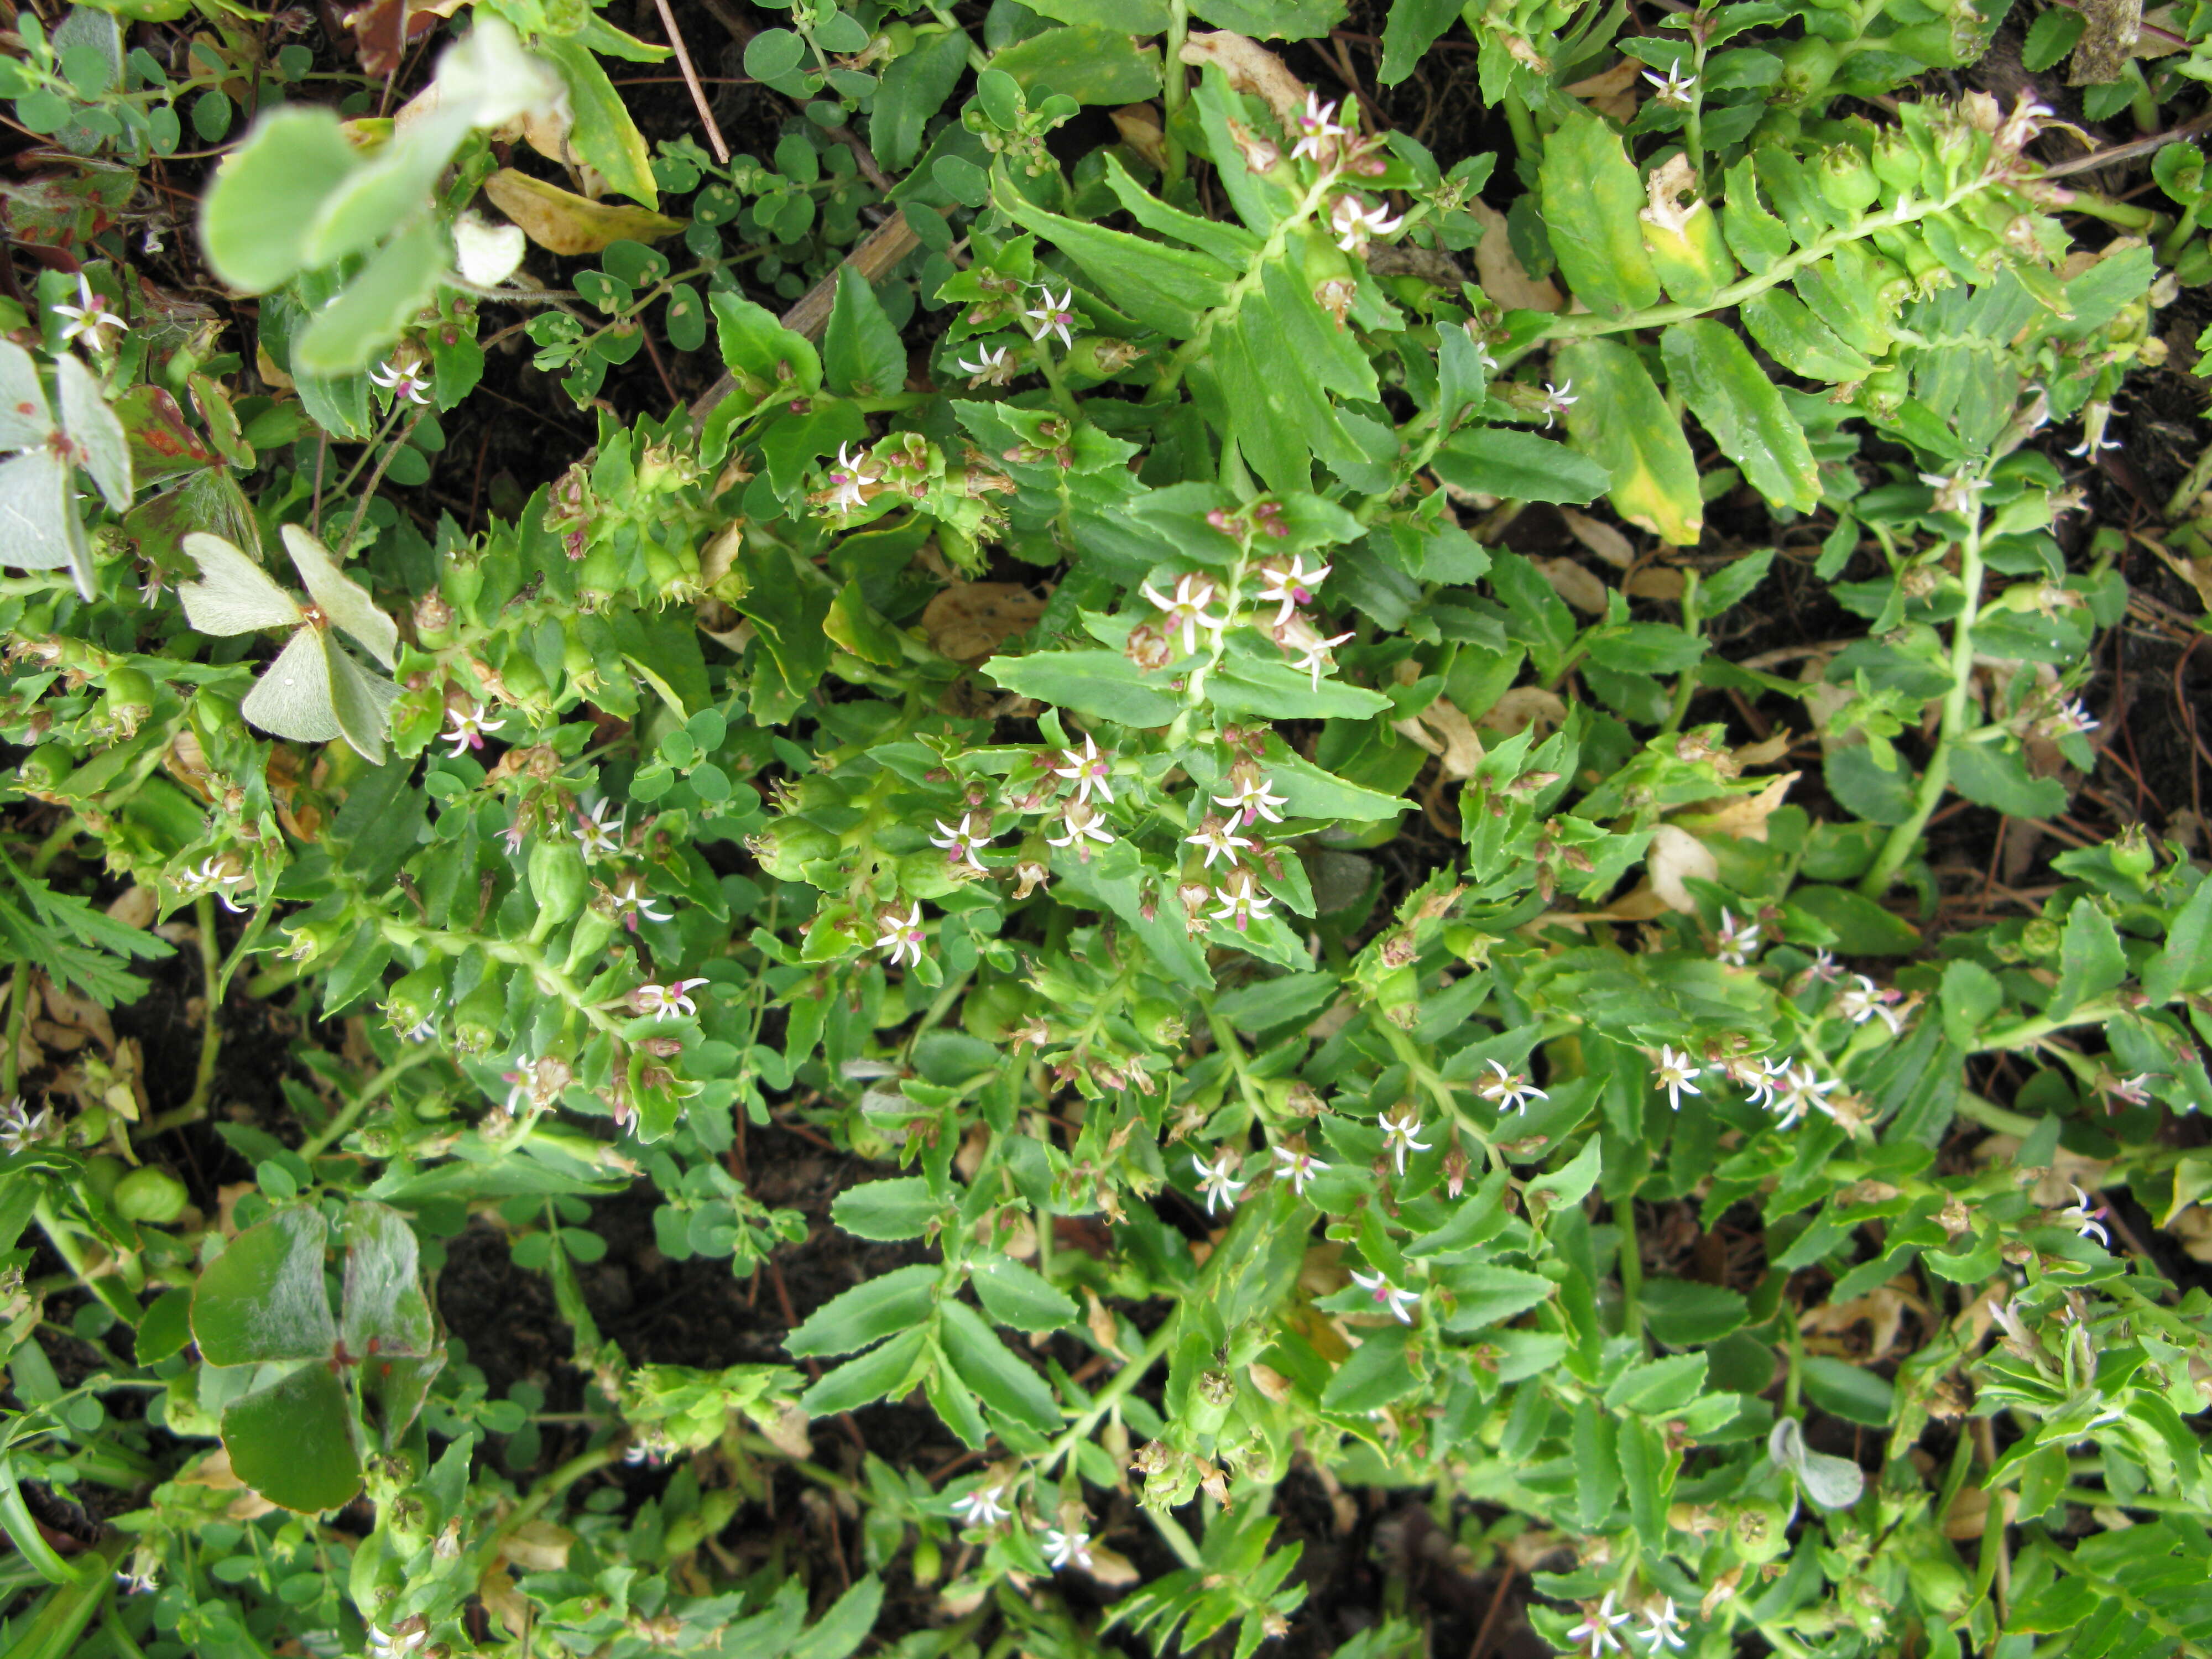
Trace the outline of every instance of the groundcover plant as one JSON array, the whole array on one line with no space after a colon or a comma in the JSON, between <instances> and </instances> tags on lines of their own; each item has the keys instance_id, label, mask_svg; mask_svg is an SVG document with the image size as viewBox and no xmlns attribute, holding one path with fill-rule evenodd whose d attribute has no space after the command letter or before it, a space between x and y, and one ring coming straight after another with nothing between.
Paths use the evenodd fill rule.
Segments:
<instances>
[{"instance_id":1,"label":"groundcover plant","mask_svg":"<svg viewBox=\"0 0 2212 1659\"><path fill-rule=\"evenodd\" d=\"M16 763L0 818L0 1656L691 1655L1074 1659L1107 1654L2125 1656L2212 1653L2212 884L2206 881L2212 449L2200 454L2212 6L1996 0L1089 0L372 3L264 13L230 0L7 0L0 325L0 730Z\"/></svg>"}]
</instances>

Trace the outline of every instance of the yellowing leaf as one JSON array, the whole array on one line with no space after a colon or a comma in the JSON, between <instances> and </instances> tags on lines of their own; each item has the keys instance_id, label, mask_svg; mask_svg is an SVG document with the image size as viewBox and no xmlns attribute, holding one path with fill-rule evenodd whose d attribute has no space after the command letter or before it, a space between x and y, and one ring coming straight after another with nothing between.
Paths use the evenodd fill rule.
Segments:
<instances>
[{"instance_id":1,"label":"yellowing leaf","mask_svg":"<svg viewBox=\"0 0 2212 1659\"><path fill-rule=\"evenodd\" d=\"M1556 364L1564 383L1571 380L1577 401L1566 413L1574 447L1607 467L1613 481L1607 497L1621 517L1675 545L1693 545L1702 532L1702 503L1694 460L1679 420L1672 413L1642 361L1632 349L1613 340L1598 339L1577 342L1560 349Z\"/></svg>"},{"instance_id":2,"label":"yellowing leaf","mask_svg":"<svg viewBox=\"0 0 2212 1659\"><path fill-rule=\"evenodd\" d=\"M683 230L685 222L641 208L596 203L512 169L501 169L485 182L484 191L496 207L537 245L561 256L576 256L600 252L615 241L623 240L653 243Z\"/></svg>"}]
</instances>

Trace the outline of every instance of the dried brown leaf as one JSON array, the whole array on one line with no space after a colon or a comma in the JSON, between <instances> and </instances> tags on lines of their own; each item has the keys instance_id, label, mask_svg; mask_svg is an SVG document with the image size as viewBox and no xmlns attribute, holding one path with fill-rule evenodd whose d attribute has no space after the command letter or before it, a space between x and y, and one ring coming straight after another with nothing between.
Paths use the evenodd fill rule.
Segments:
<instances>
[{"instance_id":1,"label":"dried brown leaf","mask_svg":"<svg viewBox=\"0 0 2212 1659\"><path fill-rule=\"evenodd\" d=\"M946 657L964 663L978 662L991 655L1004 641L1029 630L1042 615L1046 602L1019 584L961 581L939 592L924 610L921 622L930 644Z\"/></svg>"}]
</instances>

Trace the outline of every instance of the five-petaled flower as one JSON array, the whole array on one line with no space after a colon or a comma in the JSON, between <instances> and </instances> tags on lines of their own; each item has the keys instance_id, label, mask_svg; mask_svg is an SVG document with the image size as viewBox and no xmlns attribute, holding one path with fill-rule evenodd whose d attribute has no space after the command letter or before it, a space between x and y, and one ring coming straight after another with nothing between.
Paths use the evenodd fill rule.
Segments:
<instances>
[{"instance_id":1,"label":"five-petaled flower","mask_svg":"<svg viewBox=\"0 0 2212 1659\"><path fill-rule=\"evenodd\" d=\"M1641 77L1656 88L1656 100L1662 103L1674 103L1687 107L1693 102L1698 82L1695 75L1684 75L1680 61L1668 66L1664 76L1651 71L1645 71Z\"/></svg>"},{"instance_id":2,"label":"five-petaled flower","mask_svg":"<svg viewBox=\"0 0 2212 1659\"><path fill-rule=\"evenodd\" d=\"M1324 149L1334 140L1351 136L1351 130L1335 122L1339 105L1334 102L1324 105L1319 101L1318 94L1310 89L1304 110L1294 121L1299 137L1291 153L1292 161L1310 156L1318 161L1324 160Z\"/></svg>"},{"instance_id":3,"label":"five-petaled flower","mask_svg":"<svg viewBox=\"0 0 2212 1659\"><path fill-rule=\"evenodd\" d=\"M2154 1073L2142 1073L2127 1079L2114 1079L2104 1083L2102 1091L2113 1100L2130 1106L2142 1107L2151 1104L2151 1097L2148 1091Z\"/></svg>"},{"instance_id":4,"label":"five-petaled flower","mask_svg":"<svg viewBox=\"0 0 2212 1659\"><path fill-rule=\"evenodd\" d=\"M1092 736L1085 735L1082 750L1063 749L1060 752L1064 765L1049 769L1054 776L1074 783L1077 800L1088 803L1094 795L1110 805L1115 799L1109 782L1113 757L1099 750Z\"/></svg>"},{"instance_id":5,"label":"five-petaled flower","mask_svg":"<svg viewBox=\"0 0 2212 1659\"><path fill-rule=\"evenodd\" d=\"M1683 1650L1687 1645L1686 1638L1681 1634L1679 1613L1672 1597L1665 1597L1656 1605L1644 1609L1645 1626L1631 1637L1644 1646L1648 1654L1657 1655L1667 1650Z\"/></svg>"},{"instance_id":6,"label":"five-petaled flower","mask_svg":"<svg viewBox=\"0 0 2212 1659\"><path fill-rule=\"evenodd\" d=\"M157 1568L150 1562L141 1565L135 1559L130 1567L118 1570L114 1575L117 1582L123 1586L126 1594L134 1595L150 1593L158 1587Z\"/></svg>"},{"instance_id":7,"label":"five-petaled flower","mask_svg":"<svg viewBox=\"0 0 2212 1659\"><path fill-rule=\"evenodd\" d=\"M105 297L94 292L84 275L78 273L79 306L57 304L51 308L57 315L66 319L58 337L64 347L86 339L97 355L112 349L102 331L112 328L119 337L128 332L125 321L110 308Z\"/></svg>"},{"instance_id":8,"label":"five-petaled flower","mask_svg":"<svg viewBox=\"0 0 2212 1659\"><path fill-rule=\"evenodd\" d=\"M1670 1107L1680 1109L1681 1094L1702 1095L1692 1081L1701 1069L1689 1054L1662 1045L1661 1054L1656 1065L1656 1085L1668 1093Z\"/></svg>"},{"instance_id":9,"label":"five-petaled flower","mask_svg":"<svg viewBox=\"0 0 2212 1659\"><path fill-rule=\"evenodd\" d=\"M1322 674L1334 648L1352 640L1355 635L1351 630L1334 637L1322 637L1307 623L1304 617L1294 617L1289 623L1273 631L1278 642L1294 654L1293 668L1310 672L1313 688L1317 692Z\"/></svg>"},{"instance_id":10,"label":"five-petaled flower","mask_svg":"<svg viewBox=\"0 0 2212 1659\"><path fill-rule=\"evenodd\" d=\"M1200 1190L1206 1199L1208 1215L1214 1214L1218 1202L1232 1207L1248 1182L1237 1177L1243 1164L1242 1156L1235 1147L1223 1147L1211 1163L1194 1153L1193 1164L1200 1178Z\"/></svg>"},{"instance_id":11,"label":"five-petaled flower","mask_svg":"<svg viewBox=\"0 0 2212 1659\"><path fill-rule=\"evenodd\" d=\"M1614 1611L1615 1592L1609 1589L1594 1609L1584 1603L1584 1620L1567 1632L1567 1639L1595 1656L1622 1646L1613 1630L1630 1618L1628 1613Z\"/></svg>"},{"instance_id":12,"label":"five-petaled flower","mask_svg":"<svg viewBox=\"0 0 2212 1659\"><path fill-rule=\"evenodd\" d=\"M396 364L387 360L368 374L373 383L392 392L395 399L402 399L420 405L427 405L430 400L430 384L421 366L413 362Z\"/></svg>"},{"instance_id":13,"label":"five-petaled flower","mask_svg":"<svg viewBox=\"0 0 2212 1659\"><path fill-rule=\"evenodd\" d=\"M884 930L874 944L876 948L887 950L889 964L896 966L903 960L917 965L921 960L926 936L922 923L922 913L919 902L914 902L907 916L900 919L893 910L887 910L878 921Z\"/></svg>"},{"instance_id":14,"label":"five-petaled flower","mask_svg":"<svg viewBox=\"0 0 2212 1659\"><path fill-rule=\"evenodd\" d=\"M2106 1206L2091 1207L2089 1197L2080 1186L2069 1182L2076 1201L2074 1205L2060 1212L2059 1219L2075 1229L2078 1236L2083 1238L2094 1237L2100 1245L2110 1249L2110 1235L2101 1221L2111 1213Z\"/></svg>"},{"instance_id":15,"label":"five-petaled flower","mask_svg":"<svg viewBox=\"0 0 2212 1659\"><path fill-rule=\"evenodd\" d=\"M1390 234L1403 224L1403 217L1390 216L1386 206L1365 207L1356 196L1340 195L1331 207L1330 223L1340 251L1347 252L1363 252L1370 236Z\"/></svg>"},{"instance_id":16,"label":"five-petaled flower","mask_svg":"<svg viewBox=\"0 0 2212 1659\"><path fill-rule=\"evenodd\" d=\"M1042 285L1042 301L1041 304L1024 312L1024 318L1030 324L1032 337L1040 343L1049 336L1057 333L1064 349L1072 345L1071 325L1077 319L1072 308L1073 291L1071 288L1055 298L1048 284Z\"/></svg>"},{"instance_id":17,"label":"five-petaled flower","mask_svg":"<svg viewBox=\"0 0 2212 1659\"><path fill-rule=\"evenodd\" d=\"M1006 1492L1003 1485L998 1483L979 1484L951 1503L952 1512L968 1527L988 1526L1006 1519L1011 1512L1000 1501Z\"/></svg>"},{"instance_id":18,"label":"five-petaled flower","mask_svg":"<svg viewBox=\"0 0 2212 1659\"><path fill-rule=\"evenodd\" d=\"M1230 810L1233 819L1241 817L1243 827L1249 827L1259 820L1280 823L1283 818L1278 809L1288 804L1286 797L1274 793L1267 778L1255 769L1242 767L1233 769L1230 777L1230 793L1212 797L1216 804Z\"/></svg>"},{"instance_id":19,"label":"five-petaled flower","mask_svg":"<svg viewBox=\"0 0 2212 1659\"><path fill-rule=\"evenodd\" d=\"M1716 949L1716 959L1724 965L1744 966L1760 947L1762 941L1761 929L1755 918L1747 918L1740 923L1725 907L1720 913L1720 924Z\"/></svg>"},{"instance_id":20,"label":"five-petaled flower","mask_svg":"<svg viewBox=\"0 0 2212 1659\"><path fill-rule=\"evenodd\" d=\"M2122 446L2118 439L2106 439L2105 434L2112 410L2108 402L2093 401L2084 406L2082 412L2083 439L2081 443L2069 448L2066 453L2078 458L2088 458L2100 452L2119 449Z\"/></svg>"},{"instance_id":21,"label":"five-petaled flower","mask_svg":"<svg viewBox=\"0 0 2212 1659\"><path fill-rule=\"evenodd\" d=\"M1195 653L1200 632L1217 638L1227 625L1227 619L1210 615L1205 608L1215 597L1216 588L1211 579L1188 573L1179 578L1171 596L1160 594L1146 581L1139 589L1146 599L1164 613L1164 625L1168 634L1181 630L1184 654Z\"/></svg>"},{"instance_id":22,"label":"five-petaled flower","mask_svg":"<svg viewBox=\"0 0 2212 1659\"><path fill-rule=\"evenodd\" d=\"M1257 599L1263 604L1274 604L1279 607L1273 626L1285 626L1298 608L1313 603L1315 591L1334 568L1326 563L1310 572L1304 568L1302 556L1294 556L1287 566L1271 563L1260 568L1262 586Z\"/></svg>"},{"instance_id":23,"label":"five-petaled flower","mask_svg":"<svg viewBox=\"0 0 2212 1659\"><path fill-rule=\"evenodd\" d=\"M1546 428L1552 427L1556 417L1565 413L1569 408L1579 401L1579 395L1571 394L1572 380L1569 379L1557 386L1547 382L1537 410L1544 414Z\"/></svg>"},{"instance_id":24,"label":"five-petaled flower","mask_svg":"<svg viewBox=\"0 0 2212 1659\"><path fill-rule=\"evenodd\" d=\"M963 357L956 360L957 368L970 376L970 390L984 385L1006 385L1014 376L1018 369L1007 347L979 347L977 358L972 362Z\"/></svg>"},{"instance_id":25,"label":"five-petaled flower","mask_svg":"<svg viewBox=\"0 0 2212 1659\"><path fill-rule=\"evenodd\" d=\"M1790 1065L1777 1080L1776 1096L1771 1108L1780 1113L1777 1127L1788 1129L1802 1119L1809 1108L1832 1116L1832 1110L1825 1097L1842 1085L1838 1079L1822 1079L1810 1064L1802 1061Z\"/></svg>"},{"instance_id":26,"label":"five-petaled flower","mask_svg":"<svg viewBox=\"0 0 2212 1659\"><path fill-rule=\"evenodd\" d=\"M503 730L504 721L486 720L486 708L479 702L470 710L449 709L450 729L441 733L439 740L451 744L449 754L456 758L471 749L483 748L483 734Z\"/></svg>"},{"instance_id":27,"label":"five-petaled flower","mask_svg":"<svg viewBox=\"0 0 2212 1659\"><path fill-rule=\"evenodd\" d=\"M2068 701L2053 697L2048 711L2036 723L2039 730L2047 736L2055 738L2084 734L2099 729L2100 723L2090 715L2079 700Z\"/></svg>"},{"instance_id":28,"label":"five-petaled flower","mask_svg":"<svg viewBox=\"0 0 2212 1659\"><path fill-rule=\"evenodd\" d=\"M1865 975L1852 975L1852 983L1844 987L1836 996L1835 1012L1855 1025L1863 1025L1870 1018L1879 1018L1893 1036L1901 1033L1903 1019L1889 1005L1898 994L1882 988Z\"/></svg>"},{"instance_id":29,"label":"five-petaled flower","mask_svg":"<svg viewBox=\"0 0 2212 1659\"><path fill-rule=\"evenodd\" d=\"M829 506L840 513L856 510L866 503L865 488L881 476L881 467L864 451L854 454L850 444L841 444L836 466L825 471L830 485Z\"/></svg>"},{"instance_id":30,"label":"five-petaled flower","mask_svg":"<svg viewBox=\"0 0 2212 1659\"><path fill-rule=\"evenodd\" d=\"M1080 858L1088 859L1088 842L1110 846L1115 838L1106 827L1102 815L1084 800L1078 799L1066 802L1062 810L1061 817L1066 833L1060 836L1046 836L1048 844L1056 847L1075 847Z\"/></svg>"},{"instance_id":31,"label":"five-petaled flower","mask_svg":"<svg viewBox=\"0 0 2212 1659\"><path fill-rule=\"evenodd\" d=\"M1209 814L1203 820L1197 832L1184 838L1187 843L1203 848L1206 854L1205 867L1210 870L1217 858L1227 858L1233 866L1236 861L1236 849L1250 849L1255 844L1247 838L1233 834L1234 823Z\"/></svg>"},{"instance_id":32,"label":"five-petaled flower","mask_svg":"<svg viewBox=\"0 0 2212 1659\"><path fill-rule=\"evenodd\" d=\"M617 814L611 821L607 817L611 804L604 799L593 805L588 816L578 811L578 826L574 832L583 855L587 861L601 856L615 854L621 850L626 813Z\"/></svg>"},{"instance_id":33,"label":"five-petaled flower","mask_svg":"<svg viewBox=\"0 0 2212 1659\"><path fill-rule=\"evenodd\" d=\"M51 1108L43 1106L34 1113L28 1111L22 1098L18 1095L0 1104L0 1151L11 1155L44 1139L52 1130L53 1121Z\"/></svg>"},{"instance_id":34,"label":"five-petaled flower","mask_svg":"<svg viewBox=\"0 0 2212 1659\"><path fill-rule=\"evenodd\" d=\"M678 1016L695 1017L697 1010L689 991L709 983L705 978L681 979L665 985L647 983L640 986L631 994L634 1005L641 1015L649 1015L658 1021L669 1019Z\"/></svg>"},{"instance_id":35,"label":"five-petaled flower","mask_svg":"<svg viewBox=\"0 0 2212 1659\"><path fill-rule=\"evenodd\" d=\"M1255 878L1249 871L1237 870L1224 886L1214 890L1217 908L1211 914L1213 921L1230 921L1240 933L1248 931L1250 921L1256 918L1264 918L1273 901L1270 896L1260 891Z\"/></svg>"},{"instance_id":36,"label":"five-petaled flower","mask_svg":"<svg viewBox=\"0 0 2212 1659\"><path fill-rule=\"evenodd\" d=\"M246 879L244 874L229 869L219 855L211 855L186 874L183 885L194 896L210 894L221 900L227 910L234 914L244 914L246 907L236 902L229 890Z\"/></svg>"},{"instance_id":37,"label":"five-petaled flower","mask_svg":"<svg viewBox=\"0 0 2212 1659\"><path fill-rule=\"evenodd\" d=\"M1547 1091L1534 1087L1522 1073L1510 1071L1494 1058L1485 1062L1491 1067L1492 1076L1477 1081L1476 1092L1504 1111L1524 1112L1532 1099L1549 1099Z\"/></svg>"},{"instance_id":38,"label":"five-petaled flower","mask_svg":"<svg viewBox=\"0 0 2212 1659\"><path fill-rule=\"evenodd\" d=\"M1386 1309L1399 1322L1410 1324L1412 1321L1411 1309L1419 1303L1419 1292L1393 1285L1382 1273L1363 1273L1354 1270L1351 1276L1354 1283L1368 1291L1376 1305Z\"/></svg>"},{"instance_id":39,"label":"five-petaled flower","mask_svg":"<svg viewBox=\"0 0 2212 1659\"><path fill-rule=\"evenodd\" d=\"M1377 1121L1383 1133L1385 1147L1393 1156L1395 1172L1401 1176L1404 1176L1408 1152L1429 1150L1431 1144L1417 1139L1421 1122L1418 1110L1409 1103L1399 1114L1383 1112Z\"/></svg>"},{"instance_id":40,"label":"five-petaled flower","mask_svg":"<svg viewBox=\"0 0 2212 1659\"><path fill-rule=\"evenodd\" d=\"M940 836L930 838L932 845L945 850L949 864L964 863L980 874L986 872L976 854L991 842L989 815L971 811L963 811L957 825L949 825L942 821L934 821Z\"/></svg>"},{"instance_id":41,"label":"five-petaled flower","mask_svg":"<svg viewBox=\"0 0 2212 1659\"><path fill-rule=\"evenodd\" d=\"M1934 511L1965 514L1972 511L1976 496L1989 487L1989 480L1973 477L1969 470L1963 466L1952 475L1917 474L1919 482L1935 490Z\"/></svg>"},{"instance_id":42,"label":"five-petaled flower","mask_svg":"<svg viewBox=\"0 0 2212 1659\"><path fill-rule=\"evenodd\" d=\"M1296 1194L1304 1196L1307 1182L1328 1166L1301 1146L1275 1146L1272 1152L1278 1176L1288 1181Z\"/></svg>"},{"instance_id":43,"label":"five-petaled flower","mask_svg":"<svg viewBox=\"0 0 2212 1659\"><path fill-rule=\"evenodd\" d=\"M1046 1559L1054 1570L1063 1570L1072 1565L1085 1571L1091 1571L1094 1565L1088 1534L1076 1528L1065 1531L1048 1528L1042 1534L1042 1544Z\"/></svg>"},{"instance_id":44,"label":"five-petaled flower","mask_svg":"<svg viewBox=\"0 0 2212 1659\"><path fill-rule=\"evenodd\" d=\"M622 914L626 927L634 932L640 919L663 922L671 920L672 913L655 908L655 902L643 890L640 878L633 874L623 877L613 896L616 908Z\"/></svg>"}]
</instances>

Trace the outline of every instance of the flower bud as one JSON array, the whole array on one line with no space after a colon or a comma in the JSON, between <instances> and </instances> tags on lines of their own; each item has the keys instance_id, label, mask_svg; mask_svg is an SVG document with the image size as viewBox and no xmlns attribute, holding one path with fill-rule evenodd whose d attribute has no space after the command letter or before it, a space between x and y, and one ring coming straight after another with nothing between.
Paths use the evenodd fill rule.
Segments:
<instances>
[{"instance_id":1,"label":"flower bud","mask_svg":"<svg viewBox=\"0 0 2212 1659\"><path fill-rule=\"evenodd\" d=\"M1826 202L1849 216L1866 212L1881 194L1881 183L1867 159L1855 145L1846 143L1833 146L1821 157L1815 168L1816 182Z\"/></svg>"},{"instance_id":2,"label":"flower bud","mask_svg":"<svg viewBox=\"0 0 2212 1659\"><path fill-rule=\"evenodd\" d=\"M168 1171L146 1165L124 1175L115 1187L112 1200L118 1212L127 1219L159 1225L173 1223L182 1215L189 1199L185 1185Z\"/></svg>"},{"instance_id":3,"label":"flower bud","mask_svg":"<svg viewBox=\"0 0 2212 1659\"><path fill-rule=\"evenodd\" d=\"M453 1044L463 1054L477 1054L489 1051L499 1043L504 1026L507 1000L503 986L496 976L489 975L460 1000L453 1015Z\"/></svg>"},{"instance_id":4,"label":"flower bud","mask_svg":"<svg viewBox=\"0 0 2212 1659\"><path fill-rule=\"evenodd\" d=\"M564 836L540 838L531 848L527 868L530 888L538 910L530 935L534 941L543 939L555 927L575 915L582 908L590 889L589 878L580 850L572 837Z\"/></svg>"},{"instance_id":5,"label":"flower bud","mask_svg":"<svg viewBox=\"0 0 2212 1659\"><path fill-rule=\"evenodd\" d=\"M387 992L384 1006L386 1018L395 1030L404 1032L413 1029L432 1016L446 994L447 964L441 957L403 976Z\"/></svg>"}]
</instances>

